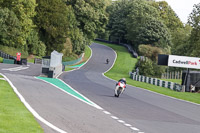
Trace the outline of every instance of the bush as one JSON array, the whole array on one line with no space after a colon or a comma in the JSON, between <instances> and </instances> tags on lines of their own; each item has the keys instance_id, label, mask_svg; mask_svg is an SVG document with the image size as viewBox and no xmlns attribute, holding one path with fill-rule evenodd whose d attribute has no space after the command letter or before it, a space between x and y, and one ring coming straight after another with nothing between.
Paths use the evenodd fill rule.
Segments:
<instances>
[{"instance_id":1,"label":"bush","mask_svg":"<svg viewBox=\"0 0 200 133\"><path fill-rule=\"evenodd\" d=\"M0 63L3 63L3 59L4 58L0 57Z\"/></svg>"},{"instance_id":2,"label":"bush","mask_svg":"<svg viewBox=\"0 0 200 133\"><path fill-rule=\"evenodd\" d=\"M165 69L165 67L157 65L157 62L153 61L150 59L146 57L144 60L138 60L136 64L136 67L140 68L139 69L139 74L142 75L151 77L155 77L160 78L162 73L164 73Z\"/></svg>"},{"instance_id":3,"label":"bush","mask_svg":"<svg viewBox=\"0 0 200 133\"><path fill-rule=\"evenodd\" d=\"M147 57L153 61L157 61L158 57L158 54L163 54L163 52L161 48L150 46L152 45L146 45L142 44L140 45L139 46L139 54L143 56Z\"/></svg>"}]
</instances>

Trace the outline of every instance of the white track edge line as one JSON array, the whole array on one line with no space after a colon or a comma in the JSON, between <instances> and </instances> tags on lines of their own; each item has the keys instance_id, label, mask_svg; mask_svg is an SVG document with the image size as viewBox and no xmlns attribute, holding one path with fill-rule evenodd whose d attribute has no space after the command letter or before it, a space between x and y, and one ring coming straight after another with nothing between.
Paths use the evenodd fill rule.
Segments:
<instances>
[{"instance_id":1,"label":"white track edge line","mask_svg":"<svg viewBox=\"0 0 200 133\"><path fill-rule=\"evenodd\" d=\"M61 129L60 129L49 122L43 118L29 105L24 98L18 91L17 89L8 78L4 75L0 73L0 75L2 75L7 81L13 89L14 91L17 95L21 101L25 106L35 117L36 118L49 127L53 129L58 132L63 133L67 133L67 132Z\"/></svg>"}]
</instances>

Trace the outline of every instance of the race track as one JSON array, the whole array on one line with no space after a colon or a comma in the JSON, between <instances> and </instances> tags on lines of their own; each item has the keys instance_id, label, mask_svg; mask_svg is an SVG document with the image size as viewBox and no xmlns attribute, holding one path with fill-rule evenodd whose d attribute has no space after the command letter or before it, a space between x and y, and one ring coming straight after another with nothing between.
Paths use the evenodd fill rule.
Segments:
<instances>
[{"instance_id":1,"label":"race track","mask_svg":"<svg viewBox=\"0 0 200 133\"><path fill-rule=\"evenodd\" d=\"M164 96L142 89L130 86L128 86L125 92L118 98L114 98L114 89L116 81L108 79L102 75L111 65L115 58L115 53L109 48L105 46L97 44L90 45L94 54L87 64L80 69L72 72L64 73L61 77L64 81L90 99L107 111L114 115L125 122L140 130L133 132L158 133L196 133L200 131L200 105L194 104ZM112 62L109 65L105 64L106 57Z\"/></svg>"},{"instance_id":2,"label":"race track","mask_svg":"<svg viewBox=\"0 0 200 133\"><path fill-rule=\"evenodd\" d=\"M112 49L95 43L90 46L92 50L92 57L84 66L77 70L69 72L64 72L59 78L61 79L77 91L102 108L100 109L94 107L70 95L50 84L33 77L41 74L41 65L30 64L30 66L23 66L23 68L14 69L13 67L20 67L14 65L0 64L0 72L7 76L25 99L36 112L43 118L58 128L68 133L199 133L200 129L200 105L187 102L175 99L158 94L139 88L128 85L126 91L118 98L114 97L114 90L116 82L107 78L102 74L110 68L114 62L116 55ZM46 133L55 133L58 132L39 120L38 121ZM106 59L109 58L110 63L106 65ZM18 71L14 71L14 70L22 69Z\"/></svg>"}]
</instances>

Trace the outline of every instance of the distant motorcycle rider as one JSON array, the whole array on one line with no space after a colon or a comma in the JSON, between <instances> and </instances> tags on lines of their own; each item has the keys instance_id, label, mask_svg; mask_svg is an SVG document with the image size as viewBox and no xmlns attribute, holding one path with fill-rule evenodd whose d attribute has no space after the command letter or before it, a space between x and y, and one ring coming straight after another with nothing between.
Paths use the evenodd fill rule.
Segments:
<instances>
[{"instance_id":1,"label":"distant motorcycle rider","mask_svg":"<svg viewBox=\"0 0 200 133\"><path fill-rule=\"evenodd\" d=\"M109 59L106 59L106 63L109 64Z\"/></svg>"}]
</instances>

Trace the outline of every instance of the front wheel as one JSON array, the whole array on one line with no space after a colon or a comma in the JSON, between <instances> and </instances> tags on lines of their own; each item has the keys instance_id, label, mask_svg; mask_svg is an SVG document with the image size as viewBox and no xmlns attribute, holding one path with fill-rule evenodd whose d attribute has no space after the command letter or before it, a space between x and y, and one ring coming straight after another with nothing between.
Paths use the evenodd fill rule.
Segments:
<instances>
[{"instance_id":1,"label":"front wheel","mask_svg":"<svg viewBox=\"0 0 200 133\"><path fill-rule=\"evenodd\" d=\"M115 94L115 97L119 97L120 96Z\"/></svg>"},{"instance_id":2,"label":"front wheel","mask_svg":"<svg viewBox=\"0 0 200 133\"><path fill-rule=\"evenodd\" d=\"M118 89L116 90L115 91L115 97L119 97L119 96L122 92L122 88L120 87L115 89Z\"/></svg>"}]
</instances>

